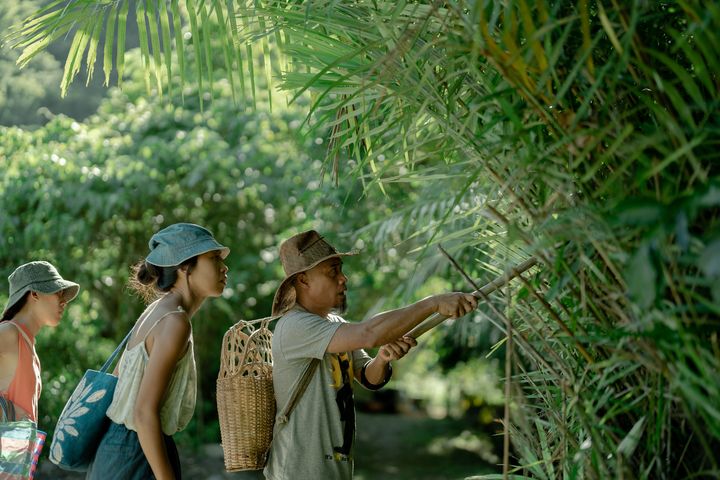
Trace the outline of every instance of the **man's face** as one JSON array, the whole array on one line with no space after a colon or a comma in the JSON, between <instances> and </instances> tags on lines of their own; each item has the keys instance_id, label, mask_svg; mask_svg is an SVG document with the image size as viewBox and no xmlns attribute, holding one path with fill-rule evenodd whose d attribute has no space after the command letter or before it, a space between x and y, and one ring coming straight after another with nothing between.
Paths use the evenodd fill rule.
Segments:
<instances>
[{"instance_id":1,"label":"man's face","mask_svg":"<svg viewBox=\"0 0 720 480\"><path fill-rule=\"evenodd\" d=\"M346 292L347 288L346 285L347 278L342 271L342 261L338 258L331 258L317 265L306 273L309 287L308 294L313 300L317 304L330 311L337 311L341 313L345 311L347 306Z\"/></svg>"}]
</instances>

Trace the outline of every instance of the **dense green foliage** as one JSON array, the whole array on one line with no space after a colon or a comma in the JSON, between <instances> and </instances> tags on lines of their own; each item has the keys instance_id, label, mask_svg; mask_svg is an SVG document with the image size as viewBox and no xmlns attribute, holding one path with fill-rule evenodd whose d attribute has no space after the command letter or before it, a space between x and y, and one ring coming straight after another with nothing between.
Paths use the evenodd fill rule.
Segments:
<instances>
[{"instance_id":1,"label":"dense green foliage","mask_svg":"<svg viewBox=\"0 0 720 480\"><path fill-rule=\"evenodd\" d=\"M713 3L688 0L673 2L485 2L254 2L251 10L243 2L186 2L193 43L169 56L170 31L143 2L136 3L151 40L143 45L147 87L158 89L179 67L177 60L192 50L192 71L212 84L212 73L224 69L245 80L265 77L240 55L252 48L263 49L265 72L282 71L281 88L297 93L313 92L309 126L321 137L329 130L327 167L343 185L362 183L369 198L381 192L394 200L407 193L407 201L359 230L383 243L391 239L396 256L441 241L456 252L473 277L489 278L502 266L535 255L542 265L481 308L481 316L505 332L507 386L505 423L514 451L504 459L506 471L537 478L685 478L720 475L717 453L720 446L718 323L720 308L720 189L719 134L720 8ZM89 35L106 18L122 18L125 2L85 2L52 18L65 19L63 34L86 9L95 8L104 13L80 25L63 84L67 88L88 44L88 59L100 42ZM486 340L487 323L456 322L454 338L469 348L448 354L447 363L469 362ZM211 41L198 34L198 25L209 24L209 11L224 33L221 62L213 62ZM414 292L435 270L438 260L422 254L407 289ZM47 23L38 38L20 33L13 39L23 48L53 32Z\"/></svg>"},{"instance_id":2,"label":"dense green foliage","mask_svg":"<svg viewBox=\"0 0 720 480\"><path fill-rule=\"evenodd\" d=\"M283 87L341 94L331 109L317 104L314 112L334 127L335 157L358 156L358 173L371 175L380 185L423 177L430 191L454 193L444 219L469 222L468 228L431 226L437 241L456 238L467 247L465 258L482 272L490 262L519 251L540 257L544 267L507 298L507 306L486 310L495 322L512 329L512 346L508 344L508 373L515 372L507 400L517 407L505 413L519 472L538 478L635 477L672 478L719 474L716 453L720 439L720 420L713 400L718 395L718 251L720 193L717 146L719 129L716 33L720 22L720 10L694 2L636 2L606 10L602 4L515 3L416 4L359 2L348 8L319 2L295 9L284 3L268 4L257 16L286 35L285 52L299 65L311 67L286 72ZM407 215L427 207L438 196L427 195ZM462 170L465 178L446 178ZM391 160L378 167L381 156Z\"/></svg>"}]
</instances>

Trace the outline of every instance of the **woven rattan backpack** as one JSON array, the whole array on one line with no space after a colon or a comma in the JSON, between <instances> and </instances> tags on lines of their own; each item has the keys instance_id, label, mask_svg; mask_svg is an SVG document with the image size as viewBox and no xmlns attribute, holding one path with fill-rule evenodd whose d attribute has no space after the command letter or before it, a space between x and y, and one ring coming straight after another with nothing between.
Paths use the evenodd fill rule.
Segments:
<instances>
[{"instance_id":1,"label":"woven rattan backpack","mask_svg":"<svg viewBox=\"0 0 720 480\"><path fill-rule=\"evenodd\" d=\"M238 322L227 331L223 338L219 373L217 381L217 403L226 471L230 472L262 469L266 462L271 443L276 410L272 377L272 357L271 346L272 334L269 328L269 323L281 317L269 317L258 320ZM277 417L279 422L287 423L290 413L301 397L319 363L318 359L312 359L304 371L286 406Z\"/></svg>"}]
</instances>

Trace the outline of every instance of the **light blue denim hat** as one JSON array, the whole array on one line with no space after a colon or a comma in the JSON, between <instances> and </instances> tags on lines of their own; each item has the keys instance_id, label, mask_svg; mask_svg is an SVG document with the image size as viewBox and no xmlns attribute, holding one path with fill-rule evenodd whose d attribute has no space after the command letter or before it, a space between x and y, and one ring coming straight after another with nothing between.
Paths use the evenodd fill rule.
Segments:
<instances>
[{"instance_id":1,"label":"light blue denim hat","mask_svg":"<svg viewBox=\"0 0 720 480\"><path fill-rule=\"evenodd\" d=\"M224 259L231 250L216 241L209 230L196 224L184 223L177 223L164 228L152 236L149 242L150 254L145 258L146 262L159 267L168 267L177 266L188 259L211 251L220 250Z\"/></svg>"}]
</instances>

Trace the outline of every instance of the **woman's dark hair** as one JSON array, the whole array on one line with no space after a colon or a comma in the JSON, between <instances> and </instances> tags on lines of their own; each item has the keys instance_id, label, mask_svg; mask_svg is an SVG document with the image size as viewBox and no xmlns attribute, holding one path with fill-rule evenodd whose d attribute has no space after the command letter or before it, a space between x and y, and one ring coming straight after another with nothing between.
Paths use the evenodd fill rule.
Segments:
<instances>
[{"instance_id":1,"label":"woman's dark hair","mask_svg":"<svg viewBox=\"0 0 720 480\"><path fill-rule=\"evenodd\" d=\"M28 291L12 306L5 312L0 321L4 321L13 319L18 312L22 309L26 302L28 297L31 292Z\"/></svg>"},{"instance_id":2,"label":"woman's dark hair","mask_svg":"<svg viewBox=\"0 0 720 480\"><path fill-rule=\"evenodd\" d=\"M158 267L143 260L134 265L131 270L132 274L129 283L129 287L149 303L158 298L161 294L169 291L175 283L177 279L177 270L183 267L187 266L187 273L190 274L197 263L198 256L194 256L183 262L179 265L170 267Z\"/></svg>"}]
</instances>

